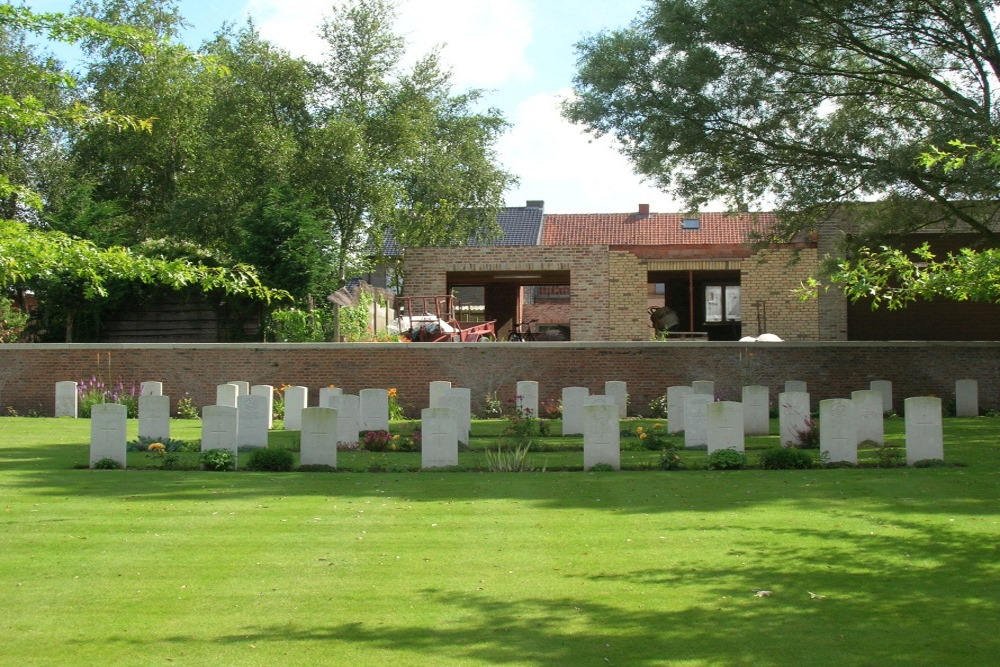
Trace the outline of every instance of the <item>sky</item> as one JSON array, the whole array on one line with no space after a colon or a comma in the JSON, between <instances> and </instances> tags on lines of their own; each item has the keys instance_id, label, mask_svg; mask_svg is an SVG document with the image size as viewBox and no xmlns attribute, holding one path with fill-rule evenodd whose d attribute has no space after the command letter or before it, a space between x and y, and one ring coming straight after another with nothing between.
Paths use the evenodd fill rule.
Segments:
<instances>
[{"instance_id":1,"label":"sky","mask_svg":"<svg viewBox=\"0 0 1000 667\"><path fill-rule=\"evenodd\" d=\"M546 213L593 213L632 212L643 202L654 212L677 212L680 206L673 198L637 176L609 137L596 139L560 116L560 102L571 96L577 56L575 44L587 35L627 26L647 4L647 0L398 0L399 16L396 32L406 38L410 63L436 46L442 47L442 61L452 69L454 92L476 88L484 90L484 103L499 109L511 126L496 146L501 163L521 181L504 196L508 206L522 206L528 200L544 200ZM180 0L179 9L191 26L182 38L193 49L228 22L240 24L251 18L265 38L295 55L314 59L323 52L316 28L338 0ZM67 11L70 1L28 0L27 4L36 11Z\"/></svg>"}]
</instances>

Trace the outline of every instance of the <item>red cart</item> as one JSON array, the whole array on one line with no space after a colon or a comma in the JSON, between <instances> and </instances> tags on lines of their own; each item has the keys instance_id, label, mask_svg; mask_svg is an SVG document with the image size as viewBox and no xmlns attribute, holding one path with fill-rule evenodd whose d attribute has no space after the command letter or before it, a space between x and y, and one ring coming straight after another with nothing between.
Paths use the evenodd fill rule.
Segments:
<instances>
[{"instance_id":1,"label":"red cart","mask_svg":"<svg viewBox=\"0 0 1000 667\"><path fill-rule=\"evenodd\" d=\"M435 295L433 296L410 296L396 297L395 302L397 310L397 325L399 332L408 335L412 342L476 342L486 340L496 340L495 326L496 320L480 322L459 321L456 317L458 302L453 295Z\"/></svg>"}]
</instances>

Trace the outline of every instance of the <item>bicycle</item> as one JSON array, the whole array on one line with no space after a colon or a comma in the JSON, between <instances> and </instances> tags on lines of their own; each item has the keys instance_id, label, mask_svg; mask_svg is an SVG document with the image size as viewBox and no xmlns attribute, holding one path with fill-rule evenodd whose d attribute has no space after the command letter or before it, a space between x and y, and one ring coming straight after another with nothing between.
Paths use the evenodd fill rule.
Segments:
<instances>
[{"instance_id":1,"label":"bicycle","mask_svg":"<svg viewBox=\"0 0 1000 667\"><path fill-rule=\"evenodd\" d=\"M517 342L532 342L536 340L535 333L531 330L531 326L539 321L537 319L533 319L526 322L515 322L513 329L507 338L508 341Z\"/></svg>"}]
</instances>

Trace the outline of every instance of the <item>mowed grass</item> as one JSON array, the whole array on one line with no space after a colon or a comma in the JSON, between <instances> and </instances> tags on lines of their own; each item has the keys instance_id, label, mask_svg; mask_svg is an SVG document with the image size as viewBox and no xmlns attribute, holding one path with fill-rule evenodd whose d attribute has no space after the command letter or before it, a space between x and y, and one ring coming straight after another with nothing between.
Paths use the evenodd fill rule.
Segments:
<instances>
[{"instance_id":1,"label":"mowed grass","mask_svg":"<svg viewBox=\"0 0 1000 667\"><path fill-rule=\"evenodd\" d=\"M100 471L73 469L87 460L87 420L4 418L0 420L0 664L455 665L994 664L1000 652L1000 418L945 420L946 458L964 467L782 471L477 472L363 473L218 473L152 470ZM198 438L198 422L174 422L174 438ZM581 452L539 452L536 457L565 457L565 466L582 464ZM889 438L901 438L902 420L891 420ZM655 461L654 452L627 452ZM686 452L695 465L703 452ZM490 434L473 445L488 446Z\"/></svg>"}]
</instances>

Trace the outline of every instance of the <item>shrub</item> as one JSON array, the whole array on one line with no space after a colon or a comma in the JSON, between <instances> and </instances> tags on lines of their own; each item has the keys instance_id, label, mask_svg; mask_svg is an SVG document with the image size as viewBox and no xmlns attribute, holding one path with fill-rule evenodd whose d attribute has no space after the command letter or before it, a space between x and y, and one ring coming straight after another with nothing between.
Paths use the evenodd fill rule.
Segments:
<instances>
[{"instance_id":1,"label":"shrub","mask_svg":"<svg viewBox=\"0 0 1000 667\"><path fill-rule=\"evenodd\" d=\"M905 452L902 448L890 445L886 443L877 447L876 456L877 466L881 468L901 467L905 465ZM859 444L859 447L865 445L868 441Z\"/></svg>"},{"instance_id":2,"label":"shrub","mask_svg":"<svg viewBox=\"0 0 1000 667\"><path fill-rule=\"evenodd\" d=\"M323 464L307 464L305 465L300 465L297 469L298 472L312 473L325 472L337 472L337 468Z\"/></svg>"},{"instance_id":3,"label":"shrub","mask_svg":"<svg viewBox=\"0 0 1000 667\"><path fill-rule=\"evenodd\" d=\"M539 407L539 416L546 419L559 419L562 415L562 407L561 400L557 399L548 399L543 401Z\"/></svg>"},{"instance_id":4,"label":"shrub","mask_svg":"<svg viewBox=\"0 0 1000 667\"><path fill-rule=\"evenodd\" d=\"M658 464L659 469L664 470L679 470L686 467L678 452L678 448L674 446L670 446L662 449Z\"/></svg>"},{"instance_id":5,"label":"shrub","mask_svg":"<svg viewBox=\"0 0 1000 667\"><path fill-rule=\"evenodd\" d=\"M795 440L786 444L799 449L818 449L820 446L820 435L819 426L815 419L807 419L804 424L804 428L795 430Z\"/></svg>"},{"instance_id":6,"label":"shrub","mask_svg":"<svg viewBox=\"0 0 1000 667\"><path fill-rule=\"evenodd\" d=\"M610 464L604 463L595 464L588 469L588 472L616 472L616 468Z\"/></svg>"},{"instance_id":7,"label":"shrub","mask_svg":"<svg viewBox=\"0 0 1000 667\"><path fill-rule=\"evenodd\" d=\"M214 471L226 471L234 469L236 460L232 452L224 449L211 449L201 452L198 460L203 470Z\"/></svg>"},{"instance_id":8,"label":"shrub","mask_svg":"<svg viewBox=\"0 0 1000 667\"><path fill-rule=\"evenodd\" d=\"M913 463L913 467L920 468L945 467L947 465L945 461L941 459L923 459L917 461Z\"/></svg>"},{"instance_id":9,"label":"shrub","mask_svg":"<svg viewBox=\"0 0 1000 667\"><path fill-rule=\"evenodd\" d=\"M667 395L664 394L651 400L649 404L649 414L652 418L661 419L668 419L668 402Z\"/></svg>"},{"instance_id":10,"label":"shrub","mask_svg":"<svg viewBox=\"0 0 1000 667\"><path fill-rule=\"evenodd\" d=\"M107 470L118 470L124 467L116 460L108 457L97 460L91 467L92 469Z\"/></svg>"},{"instance_id":11,"label":"shrub","mask_svg":"<svg viewBox=\"0 0 1000 667\"><path fill-rule=\"evenodd\" d=\"M139 451L143 452L150 451L150 445L159 443L163 445L162 450L168 452L197 451L191 442L187 441L170 438L166 438L158 439L145 436L141 436L136 439L128 442L126 446L128 451Z\"/></svg>"},{"instance_id":12,"label":"shrub","mask_svg":"<svg viewBox=\"0 0 1000 667\"><path fill-rule=\"evenodd\" d=\"M294 456L290 451L279 448L255 448L250 453L244 466L246 470L255 471L282 472L288 472L292 470L294 463Z\"/></svg>"},{"instance_id":13,"label":"shrub","mask_svg":"<svg viewBox=\"0 0 1000 667\"><path fill-rule=\"evenodd\" d=\"M760 460L760 466L765 469L807 469L813 467L814 463L813 457L807 452L800 449L780 447L776 447L762 452Z\"/></svg>"},{"instance_id":14,"label":"shrub","mask_svg":"<svg viewBox=\"0 0 1000 667\"><path fill-rule=\"evenodd\" d=\"M708 458L708 468L714 470L735 470L744 468L747 464L747 458L745 454L734 449L721 449L713 452Z\"/></svg>"},{"instance_id":15,"label":"shrub","mask_svg":"<svg viewBox=\"0 0 1000 667\"><path fill-rule=\"evenodd\" d=\"M372 452L383 452L388 450L393 441L393 437L389 432L381 430L363 432L362 445L365 450Z\"/></svg>"},{"instance_id":16,"label":"shrub","mask_svg":"<svg viewBox=\"0 0 1000 667\"><path fill-rule=\"evenodd\" d=\"M178 418L185 419L200 419L200 414L198 408L194 404L193 400L190 396L186 395L179 399L176 411Z\"/></svg>"},{"instance_id":17,"label":"shrub","mask_svg":"<svg viewBox=\"0 0 1000 667\"><path fill-rule=\"evenodd\" d=\"M487 449L485 453L487 468L492 472L522 472L534 470L528 465L527 458L531 443L529 442L511 449L506 449L498 445L495 452Z\"/></svg>"}]
</instances>

